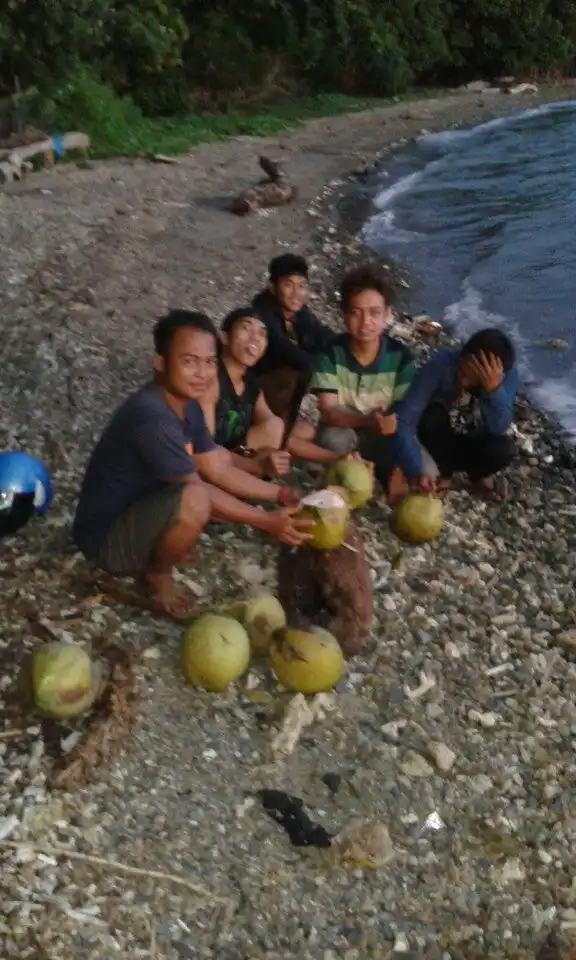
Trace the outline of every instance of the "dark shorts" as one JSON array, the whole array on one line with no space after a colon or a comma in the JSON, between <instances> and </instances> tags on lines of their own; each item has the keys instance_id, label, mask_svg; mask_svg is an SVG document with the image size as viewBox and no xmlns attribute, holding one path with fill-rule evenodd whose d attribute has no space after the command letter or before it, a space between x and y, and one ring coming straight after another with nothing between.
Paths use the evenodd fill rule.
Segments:
<instances>
[{"instance_id":1,"label":"dark shorts","mask_svg":"<svg viewBox=\"0 0 576 960\"><path fill-rule=\"evenodd\" d=\"M179 512L183 486L176 484L167 484L159 490L133 503L113 524L95 560L99 567L109 573L121 576L133 576L144 572L148 568L154 547L158 539L175 520Z\"/></svg>"}]
</instances>

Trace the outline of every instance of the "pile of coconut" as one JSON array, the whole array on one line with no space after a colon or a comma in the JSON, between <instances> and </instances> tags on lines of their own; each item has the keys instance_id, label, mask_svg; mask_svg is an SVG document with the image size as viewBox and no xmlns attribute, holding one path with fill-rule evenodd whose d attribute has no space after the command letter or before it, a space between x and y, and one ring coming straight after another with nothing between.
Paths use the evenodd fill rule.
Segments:
<instances>
[{"instance_id":1,"label":"pile of coconut","mask_svg":"<svg viewBox=\"0 0 576 960\"><path fill-rule=\"evenodd\" d=\"M275 595L265 595L252 598L216 612L205 612L193 620L184 632L181 649L181 665L186 678L191 684L208 691L223 692L248 669L253 658L266 658L277 681L291 691L311 695L331 690L342 679L344 660L338 640L330 633L317 625L303 631L288 623L285 611ZM76 643L45 643L34 650L29 675L34 708L42 715L58 722L87 715L109 724L111 719L105 696L120 714L118 686L113 690L110 679L103 674L102 665ZM372 468L362 460L349 459L338 462L326 472L323 488L302 499L301 514L312 519L310 547L324 551L335 550L345 542L350 513L366 504L373 495L374 482ZM438 498L422 494L410 494L398 505L391 517L392 532L405 542L420 543L437 536L443 524L443 506ZM110 742L110 729L101 731L100 740ZM120 679L125 684L127 673L125 669Z\"/></svg>"}]
</instances>

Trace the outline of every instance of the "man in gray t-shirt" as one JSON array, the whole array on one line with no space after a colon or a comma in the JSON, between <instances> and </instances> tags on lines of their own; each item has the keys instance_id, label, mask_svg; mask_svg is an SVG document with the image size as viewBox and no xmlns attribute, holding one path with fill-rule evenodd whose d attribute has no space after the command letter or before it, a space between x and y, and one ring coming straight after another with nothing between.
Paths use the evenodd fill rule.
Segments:
<instances>
[{"instance_id":1,"label":"man in gray t-shirt","mask_svg":"<svg viewBox=\"0 0 576 960\"><path fill-rule=\"evenodd\" d=\"M115 413L92 454L84 478L73 526L74 540L85 557L110 573L121 575L140 575L153 594L153 610L173 616L191 616L191 602L178 591L172 577L173 567L185 560L210 517L250 524L286 543L298 545L307 538L306 523L294 517L299 500L294 491L261 480L236 467L233 454L214 444L197 401L216 374L216 332L209 318L198 312L173 311L158 322L155 328L154 381L129 397ZM268 512L243 502L243 498L273 503L279 508Z\"/></svg>"}]
</instances>

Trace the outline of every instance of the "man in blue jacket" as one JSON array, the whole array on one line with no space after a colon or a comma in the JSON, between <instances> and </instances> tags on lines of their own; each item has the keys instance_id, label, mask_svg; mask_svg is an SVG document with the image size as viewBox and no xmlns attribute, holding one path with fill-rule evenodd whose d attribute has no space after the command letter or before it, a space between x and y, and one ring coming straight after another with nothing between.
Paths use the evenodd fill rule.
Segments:
<instances>
[{"instance_id":1,"label":"man in blue jacket","mask_svg":"<svg viewBox=\"0 0 576 960\"><path fill-rule=\"evenodd\" d=\"M501 500L506 496L505 478L494 476L510 464L516 449L508 433L513 421L515 399L518 386L518 374L514 347L509 338L499 330L490 328L476 332L461 349L444 349L432 357L415 375L407 393L397 408L398 425L395 441L396 457L411 487L429 492L450 486L452 475L457 472L466 474L474 487L490 499ZM437 482L426 473L419 443L428 451L438 467L440 476Z\"/></svg>"}]
</instances>

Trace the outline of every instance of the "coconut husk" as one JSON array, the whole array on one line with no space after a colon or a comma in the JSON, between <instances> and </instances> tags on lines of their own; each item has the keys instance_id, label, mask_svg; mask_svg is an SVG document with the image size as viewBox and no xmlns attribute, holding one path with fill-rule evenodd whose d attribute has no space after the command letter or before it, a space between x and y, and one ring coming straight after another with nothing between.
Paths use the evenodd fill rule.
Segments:
<instances>
[{"instance_id":1,"label":"coconut husk","mask_svg":"<svg viewBox=\"0 0 576 960\"><path fill-rule=\"evenodd\" d=\"M67 755L59 747L50 778L50 785L54 788L70 791L93 779L94 771L125 750L127 742L138 716L139 697L136 672L138 656L135 652L113 645L102 648L100 655L108 667L108 682L93 711L88 718L80 740Z\"/></svg>"}]
</instances>

